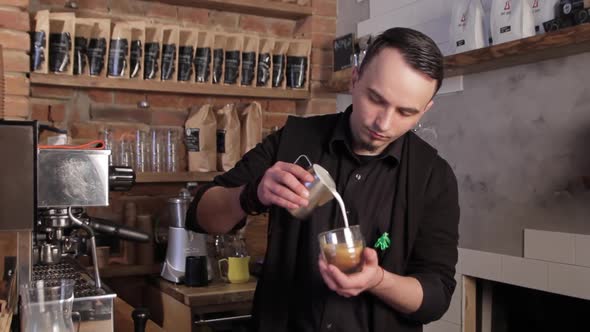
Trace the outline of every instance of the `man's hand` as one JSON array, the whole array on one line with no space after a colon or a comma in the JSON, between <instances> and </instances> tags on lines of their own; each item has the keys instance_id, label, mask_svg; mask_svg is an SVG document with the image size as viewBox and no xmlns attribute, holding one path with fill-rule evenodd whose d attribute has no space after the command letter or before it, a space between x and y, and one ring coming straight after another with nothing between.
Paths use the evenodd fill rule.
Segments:
<instances>
[{"instance_id":1,"label":"man's hand","mask_svg":"<svg viewBox=\"0 0 590 332\"><path fill-rule=\"evenodd\" d=\"M369 290L378 285L384 277L384 270L378 264L378 259L376 251L370 248L365 248L363 252L363 266L360 272L347 275L342 272L335 266L327 263L320 254L319 261L319 269L323 279L327 286L332 290L344 297L349 297L356 296L364 291Z\"/></svg>"},{"instance_id":2,"label":"man's hand","mask_svg":"<svg viewBox=\"0 0 590 332\"><path fill-rule=\"evenodd\" d=\"M309 192L303 184L303 182L312 182L314 179L312 175L304 169L296 164L281 162L279 161L266 171L257 189L258 198L262 204L266 206L275 205L288 209L294 209L308 204L308 200Z\"/></svg>"}]
</instances>

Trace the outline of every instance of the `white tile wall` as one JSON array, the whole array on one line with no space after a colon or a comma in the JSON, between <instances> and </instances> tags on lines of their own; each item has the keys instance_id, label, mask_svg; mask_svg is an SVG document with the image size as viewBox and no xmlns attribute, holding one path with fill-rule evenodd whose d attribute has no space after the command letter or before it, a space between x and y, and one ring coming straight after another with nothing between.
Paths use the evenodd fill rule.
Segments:
<instances>
[{"instance_id":1,"label":"white tile wall","mask_svg":"<svg viewBox=\"0 0 590 332\"><path fill-rule=\"evenodd\" d=\"M430 323L424 326L423 331L426 332L461 332L461 325L441 320Z\"/></svg>"},{"instance_id":2,"label":"white tile wall","mask_svg":"<svg viewBox=\"0 0 590 332\"><path fill-rule=\"evenodd\" d=\"M524 257L552 262L571 264L574 264L575 240L575 234L558 232L545 231L529 229L525 229L524 234Z\"/></svg>"},{"instance_id":3,"label":"white tile wall","mask_svg":"<svg viewBox=\"0 0 590 332\"><path fill-rule=\"evenodd\" d=\"M459 251L459 258L461 261L461 273L465 275L496 281L500 281L501 273L501 257L502 255L462 248Z\"/></svg>"},{"instance_id":4,"label":"white tile wall","mask_svg":"<svg viewBox=\"0 0 590 332\"><path fill-rule=\"evenodd\" d=\"M590 235L585 235L575 234L575 251L574 255L575 255L574 259L575 265L590 267Z\"/></svg>"},{"instance_id":5,"label":"white tile wall","mask_svg":"<svg viewBox=\"0 0 590 332\"><path fill-rule=\"evenodd\" d=\"M501 281L511 284L539 290L546 290L548 285L548 263L543 261L534 260L511 256L502 255L501 259L502 263L502 268Z\"/></svg>"},{"instance_id":6,"label":"white tile wall","mask_svg":"<svg viewBox=\"0 0 590 332\"><path fill-rule=\"evenodd\" d=\"M590 299L590 268L556 263L548 263L548 291L554 293L585 299Z\"/></svg>"}]
</instances>

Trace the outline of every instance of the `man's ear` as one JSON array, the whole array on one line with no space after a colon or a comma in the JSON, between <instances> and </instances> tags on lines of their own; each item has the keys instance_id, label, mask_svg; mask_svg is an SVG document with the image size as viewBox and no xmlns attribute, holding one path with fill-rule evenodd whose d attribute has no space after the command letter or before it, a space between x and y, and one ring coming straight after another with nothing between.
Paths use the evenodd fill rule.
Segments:
<instances>
[{"instance_id":1,"label":"man's ear","mask_svg":"<svg viewBox=\"0 0 590 332\"><path fill-rule=\"evenodd\" d=\"M432 100L426 105L424 113L428 112L434 104L434 100Z\"/></svg>"},{"instance_id":2,"label":"man's ear","mask_svg":"<svg viewBox=\"0 0 590 332\"><path fill-rule=\"evenodd\" d=\"M354 88L358 81L359 77L358 67L354 66L352 69L351 75L351 79L349 83L349 92L352 93L353 88Z\"/></svg>"}]
</instances>

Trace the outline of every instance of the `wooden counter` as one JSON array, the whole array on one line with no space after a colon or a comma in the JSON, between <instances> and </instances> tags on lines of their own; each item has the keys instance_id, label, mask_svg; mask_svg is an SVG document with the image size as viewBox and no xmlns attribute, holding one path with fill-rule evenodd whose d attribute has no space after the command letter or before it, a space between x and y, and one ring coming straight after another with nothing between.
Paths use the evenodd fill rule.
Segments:
<instances>
[{"instance_id":1,"label":"wooden counter","mask_svg":"<svg viewBox=\"0 0 590 332\"><path fill-rule=\"evenodd\" d=\"M146 296L146 302L149 307L153 320L167 331L195 331L195 323L211 314L223 314L231 316L250 314L256 285L256 281L253 277L249 282L241 284L232 284L220 282L215 282L205 287L188 287L184 285L179 285L166 281L159 277L150 278L150 286Z\"/></svg>"},{"instance_id":2,"label":"wooden counter","mask_svg":"<svg viewBox=\"0 0 590 332\"><path fill-rule=\"evenodd\" d=\"M215 282L205 287L188 287L184 285L177 285L160 278L152 279L152 284L159 288L163 292L169 295L185 305L193 307L198 306L220 305L244 302L251 302L254 296L254 292L256 287L256 281L253 277L248 283L235 284L220 282Z\"/></svg>"}]
</instances>

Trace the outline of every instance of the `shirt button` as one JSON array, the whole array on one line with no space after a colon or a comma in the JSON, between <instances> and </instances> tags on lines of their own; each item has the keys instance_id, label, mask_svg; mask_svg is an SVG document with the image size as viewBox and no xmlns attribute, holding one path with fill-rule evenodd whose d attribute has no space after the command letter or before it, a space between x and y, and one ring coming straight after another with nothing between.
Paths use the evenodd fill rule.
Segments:
<instances>
[{"instance_id":1,"label":"shirt button","mask_svg":"<svg viewBox=\"0 0 590 332\"><path fill-rule=\"evenodd\" d=\"M355 176L356 179L360 181L362 177L362 175L357 173Z\"/></svg>"},{"instance_id":2,"label":"shirt button","mask_svg":"<svg viewBox=\"0 0 590 332\"><path fill-rule=\"evenodd\" d=\"M328 323L326 326L327 329L331 329L332 327L332 323Z\"/></svg>"}]
</instances>

